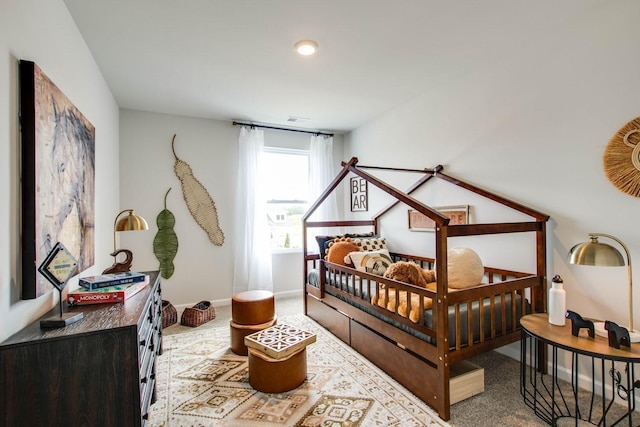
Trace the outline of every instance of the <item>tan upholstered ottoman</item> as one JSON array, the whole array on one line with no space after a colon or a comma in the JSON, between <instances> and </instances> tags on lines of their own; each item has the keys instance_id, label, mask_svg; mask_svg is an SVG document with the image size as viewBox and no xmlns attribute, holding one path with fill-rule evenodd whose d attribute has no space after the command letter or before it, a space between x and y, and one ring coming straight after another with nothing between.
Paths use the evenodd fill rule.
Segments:
<instances>
[{"instance_id":1,"label":"tan upholstered ottoman","mask_svg":"<svg viewBox=\"0 0 640 427\"><path fill-rule=\"evenodd\" d=\"M287 391L297 388L305 381L307 374L306 347L316 341L315 334L286 324L282 324L268 328L245 337L245 343L249 349L248 359L249 371L249 383L256 390L268 393L278 393Z\"/></svg>"},{"instance_id":2,"label":"tan upholstered ottoman","mask_svg":"<svg viewBox=\"0 0 640 427\"><path fill-rule=\"evenodd\" d=\"M276 324L275 307L275 300L272 292L261 290L253 290L239 293L233 296L231 306L232 316L230 324L231 334L231 349L235 354L242 355L248 355L248 350L243 340L246 336Z\"/></svg>"},{"instance_id":3,"label":"tan upholstered ottoman","mask_svg":"<svg viewBox=\"0 0 640 427\"><path fill-rule=\"evenodd\" d=\"M232 320L230 324L231 332L231 349L234 354L246 356L248 354L248 350L244 340L246 336L262 330L275 325L277 320L275 315L271 321L257 325L241 325L237 324Z\"/></svg>"}]
</instances>

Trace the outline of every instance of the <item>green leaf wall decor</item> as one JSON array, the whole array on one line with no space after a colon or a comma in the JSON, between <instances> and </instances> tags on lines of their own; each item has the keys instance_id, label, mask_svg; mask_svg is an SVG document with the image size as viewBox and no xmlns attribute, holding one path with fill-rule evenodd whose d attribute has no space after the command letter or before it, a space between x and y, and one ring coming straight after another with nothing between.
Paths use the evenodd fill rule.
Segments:
<instances>
[{"instance_id":1,"label":"green leaf wall decor","mask_svg":"<svg viewBox=\"0 0 640 427\"><path fill-rule=\"evenodd\" d=\"M190 166L185 162L179 159L175 151L175 139L176 135L174 133L172 141L172 148L175 159L174 168L176 175L181 181L184 199L193 217L198 224L207 234L210 241L214 244L220 246L224 244L224 235L219 225L217 210L214 202L206 189L195 177Z\"/></svg>"},{"instance_id":2,"label":"green leaf wall decor","mask_svg":"<svg viewBox=\"0 0 640 427\"><path fill-rule=\"evenodd\" d=\"M178 238L174 230L175 222L175 217L172 212L167 209L167 197L171 188L165 193L164 204L164 209L158 215L156 219L158 230L153 242L153 249L156 257L160 263L159 269L162 278L168 279L173 275L175 268L173 261L177 253L178 247Z\"/></svg>"}]
</instances>

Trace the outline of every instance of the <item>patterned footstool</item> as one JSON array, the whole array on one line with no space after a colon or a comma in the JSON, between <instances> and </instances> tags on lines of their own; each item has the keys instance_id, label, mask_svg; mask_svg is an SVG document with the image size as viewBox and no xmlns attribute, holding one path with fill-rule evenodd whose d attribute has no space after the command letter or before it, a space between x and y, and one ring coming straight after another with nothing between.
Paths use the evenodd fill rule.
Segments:
<instances>
[{"instance_id":1,"label":"patterned footstool","mask_svg":"<svg viewBox=\"0 0 640 427\"><path fill-rule=\"evenodd\" d=\"M288 391L298 387L305 381L307 375L306 346L316 341L316 334L285 324L280 324L249 335L245 337L245 343L248 348L249 382L254 389L268 393L278 393Z\"/></svg>"}]
</instances>

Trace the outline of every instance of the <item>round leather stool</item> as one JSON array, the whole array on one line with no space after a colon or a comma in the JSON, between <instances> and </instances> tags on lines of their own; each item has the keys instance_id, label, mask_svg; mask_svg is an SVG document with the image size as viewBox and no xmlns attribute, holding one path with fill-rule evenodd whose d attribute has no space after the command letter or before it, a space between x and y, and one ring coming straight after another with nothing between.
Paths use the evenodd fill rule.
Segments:
<instances>
[{"instance_id":1,"label":"round leather stool","mask_svg":"<svg viewBox=\"0 0 640 427\"><path fill-rule=\"evenodd\" d=\"M252 290L250 291L240 292L232 297L231 308L231 349L235 354L242 355L247 355L248 351L243 338L248 335L275 325L276 321L275 310L275 300L272 292L263 290Z\"/></svg>"},{"instance_id":2,"label":"round leather stool","mask_svg":"<svg viewBox=\"0 0 640 427\"><path fill-rule=\"evenodd\" d=\"M239 325L232 320L230 324L231 332L231 348L232 352L238 355L246 356L248 352L244 339L246 336L267 328L275 325L277 320L276 315L271 321L257 325Z\"/></svg>"},{"instance_id":3,"label":"round leather stool","mask_svg":"<svg viewBox=\"0 0 640 427\"><path fill-rule=\"evenodd\" d=\"M274 359L250 347L248 357L249 375L249 383L255 389L267 393L279 393L292 390L298 387L305 381L307 374L307 368L306 347L293 354L283 359Z\"/></svg>"}]
</instances>

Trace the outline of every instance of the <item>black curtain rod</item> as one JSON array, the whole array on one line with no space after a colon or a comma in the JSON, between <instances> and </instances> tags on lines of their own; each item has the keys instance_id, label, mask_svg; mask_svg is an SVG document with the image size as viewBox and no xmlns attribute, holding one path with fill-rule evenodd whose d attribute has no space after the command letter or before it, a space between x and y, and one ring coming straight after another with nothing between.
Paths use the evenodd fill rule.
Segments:
<instances>
[{"instance_id":1,"label":"black curtain rod","mask_svg":"<svg viewBox=\"0 0 640 427\"><path fill-rule=\"evenodd\" d=\"M313 131L297 129L284 128L272 126L263 125L259 124L246 123L233 121L233 125L236 126L236 125L253 127L269 129L285 131L305 133L317 135L324 135L333 137L335 135L332 133L326 133L317 131Z\"/></svg>"}]
</instances>

